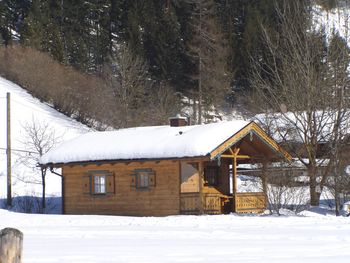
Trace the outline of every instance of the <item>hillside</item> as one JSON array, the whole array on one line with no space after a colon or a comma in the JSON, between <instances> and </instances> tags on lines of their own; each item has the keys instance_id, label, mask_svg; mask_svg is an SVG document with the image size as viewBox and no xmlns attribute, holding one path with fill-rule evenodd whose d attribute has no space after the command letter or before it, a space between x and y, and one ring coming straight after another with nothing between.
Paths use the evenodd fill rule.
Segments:
<instances>
[{"instance_id":1,"label":"hillside","mask_svg":"<svg viewBox=\"0 0 350 263\"><path fill-rule=\"evenodd\" d=\"M12 158L13 184L13 195L40 195L40 185L22 182L24 179L29 181L40 176L38 170L26 167L21 162L25 156L31 153L21 152L22 150L26 151L27 147L25 143L28 139L24 129L27 124L31 125L33 122L38 123L45 123L54 130L55 136L59 137L58 141L67 140L85 132L89 130L87 127L69 118L53 109L48 105L31 96L23 89L17 85L5 79L0 77L0 144L0 198L6 197L6 104L6 93L10 91L11 97L11 125L12 147L13 151ZM48 174L47 193L54 194L60 194L60 178L55 175Z\"/></svg>"}]
</instances>

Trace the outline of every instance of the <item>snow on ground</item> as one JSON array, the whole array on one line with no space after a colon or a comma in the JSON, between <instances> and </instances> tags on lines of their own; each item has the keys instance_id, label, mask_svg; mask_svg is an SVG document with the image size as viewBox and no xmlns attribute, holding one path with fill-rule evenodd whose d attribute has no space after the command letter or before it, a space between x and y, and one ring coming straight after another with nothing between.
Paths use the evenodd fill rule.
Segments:
<instances>
[{"instance_id":1,"label":"snow on ground","mask_svg":"<svg viewBox=\"0 0 350 263\"><path fill-rule=\"evenodd\" d=\"M278 216L236 215L197 216L141 217L51 215L21 214L0 210L0 229L7 227L14 227L20 229L24 234L24 263L56 262L64 263L73 262L95 263L112 262L204 262L257 262L261 263L282 262L349 262L350 256L350 217L339 217L307 211L304 216Z\"/></svg>"},{"instance_id":2,"label":"snow on ground","mask_svg":"<svg viewBox=\"0 0 350 263\"><path fill-rule=\"evenodd\" d=\"M62 140L71 139L89 130L85 126L69 118L33 97L23 89L17 85L5 79L0 77L0 197L6 196L6 151L4 150L6 147L6 93L11 92L11 119L12 141L12 149L26 149L22 141L26 141L23 126L34 121L40 123L46 123L55 130L55 134L62 137ZM13 151L12 158L13 182L13 195L19 195L36 194L40 191L38 185L29 184L25 184L15 178L27 178L38 172L25 167L18 162L18 152ZM61 185L59 176L54 175L47 175L47 193L54 194L60 194Z\"/></svg>"}]
</instances>

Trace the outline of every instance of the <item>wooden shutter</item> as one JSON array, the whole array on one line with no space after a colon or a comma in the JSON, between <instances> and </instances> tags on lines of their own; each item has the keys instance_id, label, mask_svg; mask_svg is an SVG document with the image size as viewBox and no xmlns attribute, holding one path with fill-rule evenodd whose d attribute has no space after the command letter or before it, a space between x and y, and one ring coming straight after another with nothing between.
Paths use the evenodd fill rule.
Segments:
<instances>
[{"instance_id":1,"label":"wooden shutter","mask_svg":"<svg viewBox=\"0 0 350 263\"><path fill-rule=\"evenodd\" d=\"M130 175L130 187L136 188L137 186L137 175L138 174L134 173Z\"/></svg>"},{"instance_id":2,"label":"wooden shutter","mask_svg":"<svg viewBox=\"0 0 350 263\"><path fill-rule=\"evenodd\" d=\"M84 175L82 179L83 194L91 194L92 192L92 176L90 175Z\"/></svg>"},{"instance_id":3,"label":"wooden shutter","mask_svg":"<svg viewBox=\"0 0 350 263\"><path fill-rule=\"evenodd\" d=\"M131 175L130 173L130 187L137 188L144 190L146 189L146 190L150 187L154 187L156 184L156 179L155 172L151 170L153 169L148 168L144 169L135 169ZM138 181L140 178L140 176L141 174L146 175L148 178L148 187L140 187L140 185Z\"/></svg>"},{"instance_id":4,"label":"wooden shutter","mask_svg":"<svg viewBox=\"0 0 350 263\"><path fill-rule=\"evenodd\" d=\"M149 181L149 186L151 187L155 187L156 185L156 176L154 171L148 173Z\"/></svg>"},{"instance_id":5,"label":"wooden shutter","mask_svg":"<svg viewBox=\"0 0 350 263\"><path fill-rule=\"evenodd\" d=\"M114 194L115 192L115 178L114 173L110 173L106 175L106 193L109 194Z\"/></svg>"}]
</instances>

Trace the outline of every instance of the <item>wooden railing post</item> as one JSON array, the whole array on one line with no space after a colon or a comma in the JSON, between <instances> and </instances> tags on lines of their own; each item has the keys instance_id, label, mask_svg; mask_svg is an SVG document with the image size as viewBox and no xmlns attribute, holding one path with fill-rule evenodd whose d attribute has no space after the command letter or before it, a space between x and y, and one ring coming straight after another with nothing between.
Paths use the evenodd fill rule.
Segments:
<instances>
[{"instance_id":1,"label":"wooden railing post","mask_svg":"<svg viewBox=\"0 0 350 263\"><path fill-rule=\"evenodd\" d=\"M23 236L22 232L16 229L10 228L6 228L0 231L0 263L22 263L23 238Z\"/></svg>"}]
</instances>

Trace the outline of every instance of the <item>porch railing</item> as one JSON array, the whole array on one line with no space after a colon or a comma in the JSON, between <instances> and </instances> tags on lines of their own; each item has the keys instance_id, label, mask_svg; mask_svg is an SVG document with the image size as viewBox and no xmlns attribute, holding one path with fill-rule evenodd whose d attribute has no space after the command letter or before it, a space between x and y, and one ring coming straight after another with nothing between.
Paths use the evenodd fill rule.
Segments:
<instances>
[{"instance_id":1,"label":"porch railing","mask_svg":"<svg viewBox=\"0 0 350 263\"><path fill-rule=\"evenodd\" d=\"M200 193L181 193L180 201L181 209L180 213L183 214L194 214L194 215L202 213L207 214L220 214L224 212L224 207L225 203L228 204L228 196L217 194L202 194L202 202ZM257 213L262 212L266 209L266 197L264 193L254 192L249 193L237 193L235 196L235 207L232 207L232 211L236 211L238 213L249 213L253 212ZM203 205L203 207L200 206Z\"/></svg>"},{"instance_id":2,"label":"porch railing","mask_svg":"<svg viewBox=\"0 0 350 263\"><path fill-rule=\"evenodd\" d=\"M202 203L201 201L201 197L200 193L181 193L181 199L180 197L181 207L181 214L199 214L203 212L205 214L218 214L222 213L222 196L217 194L202 194ZM200 206L203 204L203 207Z\"/></svg>"},{"instance_id":3,"label":"porch railing","mask_svg":"<svg viewBox=\"0 0 350 263\"><path fill-rule=\"evenodd\" d=\"M181 193L180 196L180 213L183 214L198 214L201 212L201 208L200 195L199 193Z\"/></svg>"},{"instance_id":4,"label":"porch railing","mask_svg":"<svg viewBox=\"0 0 350 263\"><path fill-rule=\"evenodd\" d=\"M237 193L235 196L235 209L237 213L244 213L257 212L255 213L263 212L266 208L266 195L262 192L249 192L245 193Z\"/></svg>"}]
</instances>

